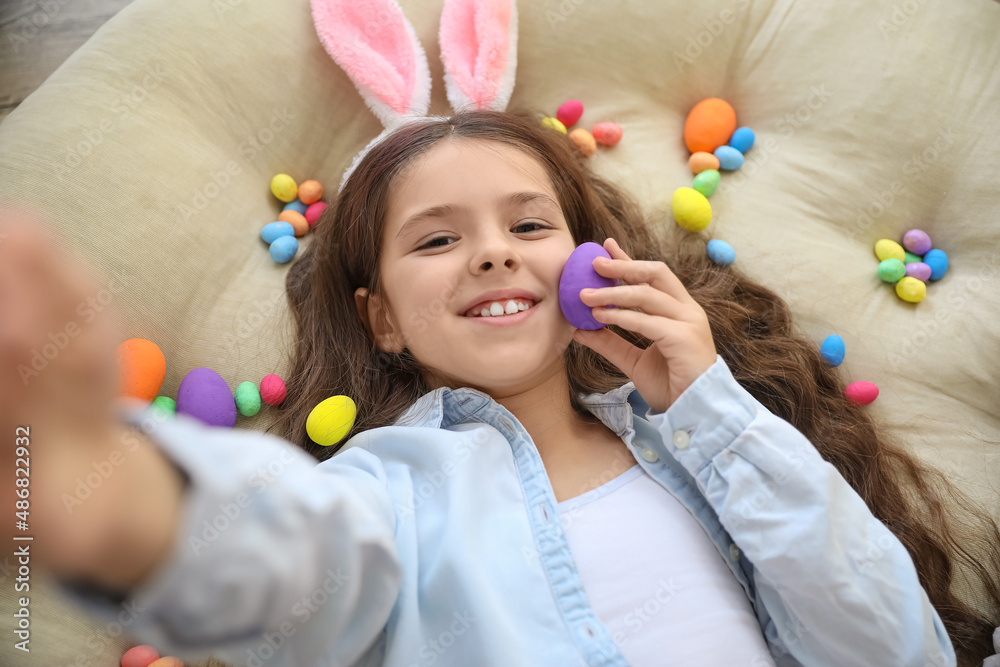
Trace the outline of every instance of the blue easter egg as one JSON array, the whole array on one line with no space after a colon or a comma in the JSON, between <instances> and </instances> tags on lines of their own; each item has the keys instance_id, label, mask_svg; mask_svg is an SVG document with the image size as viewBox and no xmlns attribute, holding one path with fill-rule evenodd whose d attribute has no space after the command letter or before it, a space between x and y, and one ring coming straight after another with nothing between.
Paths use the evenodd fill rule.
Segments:
<instances>
[{"instance_id":1,"label":"blue easter egg","mask_svg":"<svg viewBox=\"0 0 1000 667\"><path fill-rule=\"evenodd\" d=\"M821 345L821 354L830 366L839 366L842 362L845 356L845 344L843 338L835 334L827 337Z\"/></svg>"},{"instance_id":2,"label":"blue easter egg","mask_svg":"<svg viewBox=\"0 0 1000 667\"><path fill-rule=\"evenodd\" d=\"M281 236L276 239L270 244L269 251L271 258L276 262L281 263L285 263L291 260L297 252L299 245L298 240L293 236Z\"/></svg>"},{"instance_id":3,"label":"blue easter egg","mask_svg":"<svg viewBox=\"0 0 1000 667\"><path fill-rule=\"evenodd\" d=\"M735 131L728 142L729 146L733 147L743 155L753 146L755 139L755 133L748 127L741 127Z\"/></svg>"},{"instance_id":4,"label":"blue easter egg","mask_svg":"<svg viewBox=\"0 0 1000 667\"><path fill-rule=\"evenodd\" d=\"M930 280L938 280L944 276L948 268L948 258L945 252L939 249L931 249L923 257L923 262L931 267L931 271Z\"/></svg>"},{"instance_id":5,"label":"blue easter egg","mask_svg":"<svg viewBox=\"0 0 1000 667\"><path fill-rule=\"evenodd\" d=\"M264 226L261 231L261 237L266 243L271 244L278 238L282 236L294 236L294 228L290 223L282 221L275 221Z\"/></svg>"},{"instance_id":6,"label":"blue easter egg","mask_svg":"<svg viewBox=\"0 0 1000 667\"><path fill-rule=\"evenodd\" d=\"M308 205L304 203L298 198L288 203L283 206L282 211L289 210L294 210L304 215Z\"/></svg>"},{"instance_id":7,"label":"blue easter egg","mask_svg":"<svg viewBox=\"0 0 1000 667\"><path fill-rule=\"evenodd\" d=\"M712 261L722 266L727 266L735 261L735 251L731 245L724 241L717 239L712 239L707 244L707 254Z\"/></svg>"},{"instance_id":8,"label":"blue easter egg","mask_svg":"<svg viewBox=\"0 0 1000 667\"><path fill-rule=\"evenodd\" d=\"M715 157L720 161L720 169L727 170L735 170L740 168L744 162L744 157L741 152L730 146L723 145L717 148L714 152Z\"/></svg>"}]
</instances>

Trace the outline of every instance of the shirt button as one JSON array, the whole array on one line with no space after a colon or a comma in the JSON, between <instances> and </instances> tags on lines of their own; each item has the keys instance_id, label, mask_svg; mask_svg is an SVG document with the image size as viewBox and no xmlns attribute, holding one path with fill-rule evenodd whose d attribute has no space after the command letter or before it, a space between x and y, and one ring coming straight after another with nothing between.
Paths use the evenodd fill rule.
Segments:
<instances>
[{"instance_id":1,"label":"shirt button","mask_svg":"<svg viewBox=\"0 0 1000 667\"><path fill-rule=\"evenodd\" d=\"M679 449L684 449L689 446L690 438L687 431L678 429L672 433L672 441L674 446Z\"/></svg>"},{"instance_id":2,"label":"shirt button","mask_svg":"<svg viewBox=\"0 0 1000 667\"><path fill-rule=\"evenodd\" d=\"M644 448L641 452L641 456L647 461L652 463L658 461L658 455L656 451L650 448Z\"/></svg>"},{"instance_id":3,"label":"shirt button","mask_svg":"<svg viewBox=\"0 0 1000 667\"><path fill-rule=\"evenodd\" d=\"M739 549L735 543L731 544L729 549L731 558L734 562L738 561L740 553Z\"/></svg>"}]
</instances>

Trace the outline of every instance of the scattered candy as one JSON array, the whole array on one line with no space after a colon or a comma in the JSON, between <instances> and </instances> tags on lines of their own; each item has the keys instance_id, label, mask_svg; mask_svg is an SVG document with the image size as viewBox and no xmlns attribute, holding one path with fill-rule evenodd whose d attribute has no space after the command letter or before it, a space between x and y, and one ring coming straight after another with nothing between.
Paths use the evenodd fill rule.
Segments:
<instances>
[{"instance_id":1,"label":"scattered candy","mask_svg":"<svg viewBox=\"0 0 1000 667\"><path fill-rule=\"evenodd\" d=\"M261 396L255 384L249 381L245 381L238 386L235 395L235 403L238 411L241 415L249 417L257 414L261 407Z\"/></svg>"},{"instance_id":2,"label":"scattered candy","mask_svg":"<svg viewBox=\"0 0 1000 667\"><path fill-rule=\"evenodd\" d=\"M313 441L322 446L331 446L344 438L353 426L357 412L356 405L349 396L339 395L325 399L312 410L307 418L306 425L307 434Z\"/></svg>"},{"instance_id":3,"label":"scattered candy","mask_svg":"<svg viewBox=\"0 0 1000 667\"><path fill-rule=\"evenodd\" d=\"M285 400L287 391L285 384L281 378L275 374L269 374L264 377L260 384L260 392L262 400L270 406L278 406Z\"/></svg>"},{"instance_id":4,"label":"scattered candy","mask_svg":"<svg viewBox=\"0 0 1000 667\"><path fill-rule=\"evenodd\" d=\"M206 367L198 367L188 372L180 384L177 395L177 413L192 416L209 425L233 427L236 421L237 410L233 395L224 379L215 371Z\"/></svg>"},{"instance_id":5,"label":"scattered candy","mask_svg":"<svg viewBox=\"0 0 1000 667\"><path fill-rule=\"evenodd\" d=\"M546 117L540 122L544 127L552 129L557 130L564 134L568 134L567 130L564 124L556 118L552 117Z\"/></svg>"},{"instance_id":6,"label":"scattered candy","mask_svg":"<svg viewBox=\"0 0 1000 667\"><path fill-rule=\"evenodd\" d=\"M916 279L925 283L929 281L932 271L930 266L921 261L917 261L905 265L905 275Z\"/></svg>"},{"instance_id":7,"label":"scattered candy","mask_svg":"<svg viewBox=\"0 0 1000 667\"><path fill-rule=\"evenodd\" d=\"M709 169L716 170L720 169L720 164L719 160L714 154L706 152L694 152L689 159L689 166L692 172L696 175Z\"/></svg>"},{"instance_id":8,"label":"scattered candy","mask_svg":"<svg viewBox=\"0 0 1000 667\"><path fill-rule=\"evenodd\" d=\"M698 174L695 178L692 187L706 197L711 197L717 189L721 179L719 171L712 169L708 169Z\"/></svg>"},{"instance_id":9,"label":"scattered candy","mask_svg":"<svg viewBox=\"0 0 1000 667\"><path fill-rule=\"evenodd\" d=\"M327 204L322 202L316 202L308 207L305 213L305 217L310 227L314 227L317 223L322 213L326 210Z\"/></svg>"},{"instance_id":10,"label":"scattered candy","mask_svg":"<svg viewBox=\"0 0 1000 667\"><path fill-rule=\"evenodd\" d=\"M703 194L692 188L686 187L680 187L675 190L672 199L672 207L675 219L680 226L689 231L698 232L706 228L711 221L712 215L711 205Z\"/></svg>"},{"instance_id":11,"label":"scattered candy","mask_svg":"<svg viewBox=\"0 0 1000 667\"><path fill-rule=\"evenodd\" d=\"M748 127L741 127L733 133L727 144L744 155L753 145L755 141L755 133Z\"/></svg>"},{"instance_id":12,"label":"scattered candy","mask_svg":"<svg viewBox=\"0 0 1000 667\"><path fill-rule=\"evenodd\" d=\"M879 393L878 387L874 384L869 382L860 381L849 384L845 389L845 395L848 400L857 405L868 405L876 399Z\"/></svg>"},{"instance_id":13,"label":"scattered candy","mask_svg":"<svg viewBox=\"0 0 1000 667\"><path fill-rule=\"evenodd\" d=\"M261 231L261 237L266 243L271 244L278 238L282 236L295 236L295 230L289 222L281 221L276 221L268 224L263 227Z\"/></svg>"},{"instance_id":14,"label":"scattered candy","mask_svg":"<svg viewBox=\"0 0 1000 667\"><path fill-rule=\"evenodd\" d=\"M582 102L578 100L570 100L560 105L555 116L566 128L573 126L580 118L584 111Z\"/></svg>"},{"instance_id":15,"label":"scattered candy","mask_svg":"<svg viewBox=\"0 0 1000 667\"><path fill-rule=\"evenodd\" d=\"M151 402L160 390L166 375L166 361L162 350L153 342L140 338L133 338L120 343L116 349L119 383L118 395L124 397L132 397Z\"/></svg>"},{"instance_id":16,"label":"scattered candy","mask_svg":"<svg viewBox=\"0 0 1000 667\"><path fill-rule=\"evenodd\" d=\"M712 153L720 146L725 145L736 129L736 113L732 106L727 102L718 98L708 98L698 103L689 113L685 122L684 139L689 151L693 153L701 151Z\"/></svg>"},{"instance_id":17,"label":"scattered candy","mask_svg":"<svg viewBox=\"0 0 1000 667\"><path fill-rule=\"evenodd\" d=\"M833 334L827 337L823 342L821 346L821 353L827 363L831 366L835 367L840 365L843 361L846 351L844 340L839 335Z\"/></svg>"},{"instance_id":18,"label":"scattered candy","mask_svg":"<svg viewBox=\"0 0 1000 667\"><path fill-rule=\"evenodd\" d=\"M284 205L281 211L293 210L304 215L308 207L307 203L302 202L300 198L296 198L295 200ZM300 189L300 195L301 193L301 187Z\"/></svg>"},{"instance_id":19,"label":"scattered candy","mask_svg":"<svg viewBox=\"0 0 1000 667\"><path fill-rule=\"evenodd\" d=\"M293 236L283 236L278 238L269 245L269 253L272 259L278 263L286 263L294 257L298 250L299 244L297 239Z\"/></svg>"},{"instance_id":20,"label":"scattered candy","mask_svg":"<svg viewBox=\"0 0 1000 667\"><path fill-rule=\"evenodd\" d=\"M317 180L307 180L300 185L298 191L299 198L304 205L310 205L320 200L324 192L323 187ZM304 211L299 212L304 214Z\"/></svg>"},{"instance_id":21,"label":"scattered candy","mask_svg":"<svg viewBox=\"0 0 1000 667\"><path fill-rule=\"evenodd\" d=\"M270 186L272 193L280 200L287 203L295 200L297 196L298 186L292 177L286 174L278 174L272 178Z\"/></svg>"},{"instance_id":22,"label":"scattered candy","mask_svg":"<svg viewBox=\"0 0 1000 667\"><path fill-rule=\"evenodd\" d=\"M948 258L945 252L939 249L932 249L925 254L922 261L931 268L930 280L938 280L944 276L948 268Z\"/></svg>"},{"instance_id":23,"label":"scattered candy","mask_svg":"<svg viewBox=\"0 0 1000 667\"><path fill-rule=\"evenodd\" d=\"M717 264L723 266L727 266L731 264L735 261L735 251L730 244L722 240L714 239L707 242L707 253L710 259Z\"/></svg>"},{"instance_id":24,"label":"scattered candy","mask_svg":"<svg viewBox=\"0 0 1000 667\"><path fill-rule=\"evenodd\" d=\"M880 262L877 272L880 279L886 282L891 282L895 283L906 275L905 267L902 261L893 257L891 257Z\"/></svg>"},{"instance_id":25,"label":"scattered candy","mask_svg":"<svg viewBox=\"0 0 1000 667\"><path fill-rule=\"evenodd\" d=\"M610 254L599 244L592 242L586 242L577 246L566 261L561 274L558 293L561 312L568 322L578 329L595 330L602 328L606 325L595 319L592 313L593 307L584 303L580 297L581 290L588 288L596 289L619 285L619 280L600 275L593 266L594 260L598 257L610 258Z\"/></svg>"},{"instance_id":26,"label":"scattered candy","mask_svg":"<svg viewBox=\"0 0 1000 667\"><path fill-rule=\"evenodd\" d=\"M617 123L611 122L601 122L594 126L593 131L593 135L597 143L610 147L617 145L621 141L623 134L623 130Z\"/></svg>"},{"instance_id":27,"label":"scattered candy","mask_svg":"<svg viewBox=\"0 0 1000 667\"><path fill-rule=\"evenodd\" d=\"M286 210L279 213L278 220L289 223L294 228L294 236L299 237L303 236L309 231L310 227L304 215L293 210Z\"/></svg>"},{"instance_id":28,"label":"scattered candy","mask_svg":"<svg viewBox=\"0 0 1000 667\"><path fill-rule=\"evenodd\" d=\"M724 170L735 170L740 168L744 162L744 155L731 146L720 146L714 150L715 157L719 160L720 168Z\"/></svg>"},{"instance_id":29,"label":"scattered candy","mask_svg":"<svg viewBox=\"0 0 1000 667\"><path fill-rule=\"evenodd\" d=\"M889 239L882 239L876 242L874 250L877 257L881 261L891 258L895 258L901 262L905 259L905 252L902 246L895 242Z\"/></svg>"},{"instance_id":30,"label":"scattered candy","mask_svg":"<svg viewBox=\"0 0 1000 667\"><path fill-rule=\"evenodd\" d=\"M596 143L595 138L585 129L581 128L577 128L569 132L569 137L584 156L590 157L596 150Z\"/></svg>"},{"instance_id":31,"label":"scattered candy","mask_svg":"<svg viewBox=\"0 0 1000 667\"><path fill-rule=\"evenodd\" d=\"M932 247L932 243L930 237L924 231L917 229L913 229L906 232L903 239L903 247L909 251L916 255L925 255Z\"/></svg>"},{"instance_id":32,"label":"scattered candy","mask_svg":"<svg viewBox=\"0 0 1000 667\"><path fill-rule=\"evenodd\" d=\"M905 301L913 303L917 303L923 300L926 296L926 284L914 277L903 277L895 284L895 290L898 296ZM897 261L895 260L886 260L889 261Z\"/></svg>"},{"instance_id":33,"label":"scattered candy","mask_svg":"<svg viewBox=\"0 0 1000 667\"><path fill-rule=\"evenodd\" d=\"M160 657L158 651L151 646L145 645L141 645L132 648L125 652L121 660L121 667L147 667Z\"/></svg>"}]
</instances>

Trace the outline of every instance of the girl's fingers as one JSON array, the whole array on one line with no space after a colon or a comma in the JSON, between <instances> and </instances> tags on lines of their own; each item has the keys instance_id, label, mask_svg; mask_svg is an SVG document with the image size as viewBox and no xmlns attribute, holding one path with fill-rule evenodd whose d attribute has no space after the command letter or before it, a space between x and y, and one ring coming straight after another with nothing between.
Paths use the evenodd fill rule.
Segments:
<instances>
[{"instance_id":1,"label":"girl's fingers","mask_svg":"<svg viewBox=\"0 0 1000 667\"><path fill-rule=\"evenodd\" d=\"M580 291L580 297L583 302L592 308L602 306L612 305L620 307L635 307L641 309L646 314L680 320L684 319L684 314L688 307L667 294L646 283L635 285L621 285L596 289L588 288Z\"/></svg>"},{"instance_id":2,"label":"girl's fingers","mask_svg":"<svg viewBox=\"0 0 1000 667\"><path fill-rule=\"evenodd\" d=\"M600 308L593 311L593 315L600 323L617 325L624 329L637 333L654 342L660 341L671 334L671 330L680 325L678 321L665 318L652 316L645 313L622 309L608 309Z\"/></svg>"},{"instance_id":3,"label":"girl's fingers","mask_svg":"<svg viewBox=\"0 0 1000 667\"><path fill-rule=\"evenodd\" d=\"M593 263L593 267L600 275L610 278L619 278L632 285L647 284L673 297L678 301L684 303L694 303L693 299L679 279L663 262L658 262L642 260L631 260L612 239L608 239L605 244L612 259L602 258L596 258Z\"/></svg>"}]
</instances>

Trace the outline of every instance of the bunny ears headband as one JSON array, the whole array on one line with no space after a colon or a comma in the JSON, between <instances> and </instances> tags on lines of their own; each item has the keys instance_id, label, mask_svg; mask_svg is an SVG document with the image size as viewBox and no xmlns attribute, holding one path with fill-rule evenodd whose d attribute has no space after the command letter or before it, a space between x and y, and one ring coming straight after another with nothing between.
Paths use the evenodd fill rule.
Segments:
<instances>
[{"instance_id":1,"label":"bunny ears headband","mask_svg":"<svg viewBox=\"0 0 1000 667\"><path fill-rule=\"evenodd\" d=\"M348 75L369 107L386 128L357 155L341 179L340 190L365 154L391 132L407 122L445 119L427 116L430 102L431 80L426 56L413 28L395 0L311 0L312 16L321 43L334 60ZM440 21L439 38L448 101L455 112L471 109L505 111L513 89L516 66L517 18L515 0L445 0Z\"/></svg>"}]
</instances>

